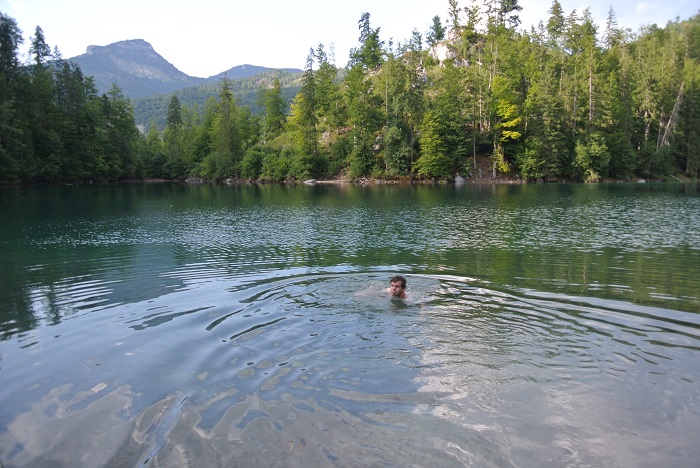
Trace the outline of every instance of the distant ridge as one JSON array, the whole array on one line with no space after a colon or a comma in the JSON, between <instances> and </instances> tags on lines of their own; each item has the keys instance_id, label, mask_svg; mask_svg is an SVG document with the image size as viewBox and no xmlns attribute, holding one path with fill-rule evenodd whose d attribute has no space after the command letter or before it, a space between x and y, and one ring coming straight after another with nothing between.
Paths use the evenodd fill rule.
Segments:
<instances>
[{"instance_id":1,"label":"distant ridge","mask_svg":"<svg viewBox=\"0 0 700 468\"><path fill-rule=\"evenodd\" d=\"M292 74L303 73L302 69L286 68L276 69L259 66L246 64L242 65L239 65L206 79L207 83L218 82L226 74L230 79L234 80L250 78L260 74L276 70L283 71Z\"/></svg>"},{"instance_id":2,"label":"distant ridge","mask_svg":"<svg viewBox=\"0 0 700 468\"><path fill-rule=\"evenodd\" d=\"M134 99L169 93L190 87L194 87L216 82L226 74L232 80L248 78L276 69L245 64L236 66L208 78L192 77L179 70L154 50L151 44L142 39L135 39L116 42L105 46L90 45L85 54L68 59L80 67L84 75L94 77L94 81L99 93L106 93L116 83L126 97ZM280 69L290 73L302 73L301 69Z\"/></svg>"}]
</instances>

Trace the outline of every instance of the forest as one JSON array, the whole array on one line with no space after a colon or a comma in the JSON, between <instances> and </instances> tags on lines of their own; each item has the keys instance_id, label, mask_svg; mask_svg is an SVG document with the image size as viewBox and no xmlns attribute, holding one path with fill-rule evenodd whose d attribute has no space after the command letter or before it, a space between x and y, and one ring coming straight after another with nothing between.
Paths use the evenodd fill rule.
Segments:
<instances>
[{"instance_id":1,"label":"forest","mask_svg":"<svg viewBox=\"0 0 700 468\"><path fill-rule=\"evenodd\" d=\"M525 181L684 180L698 180L700 165L700 15L668 23L665 27L645 26L636 32L619 27L612 7L601 31L588 10L565 13L557 0L536 27L521 31L518 0L489 0L461 6L457 0L448 0L446 19L435 16L425 34L416 29L404 42L387 41L365 12L358 20L358 41L345 67L338 68L322 44L311 46L291 104L285 98L280 80L272 77L259 93L255 112L236 98L232 81L224 77L204 106L183 106L175 93L164 110L165 128L161 131L153 120L143 133L135 126L133 104L117 86L99 96L91 78L49 46L39 26L30 40L30 63L19 63L18 46L24 41L15 20L0 12L0 180L6 183L175 179L274 181L333 179L453 180L455 176L474 177L478 161L488 161L488 178L510 177Z\"/></svg>"}]
</instances>

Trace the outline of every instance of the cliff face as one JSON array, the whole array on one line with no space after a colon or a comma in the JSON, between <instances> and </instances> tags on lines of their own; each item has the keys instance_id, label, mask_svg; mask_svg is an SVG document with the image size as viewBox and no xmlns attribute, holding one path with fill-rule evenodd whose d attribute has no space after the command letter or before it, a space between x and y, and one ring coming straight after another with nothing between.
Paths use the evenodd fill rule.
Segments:
<instances>
[{"instance_id":1,"label":"cliff face","mask_svg":"<svg viewBox=\"0 0 700 468\"><path fill-rule=\"evenodd\" d=\"M141 39L122 41L105 46L89 46L85 54L68 59L80 67L84 75L93 77L99 92L107 92L114 82L119 86L126 97L137 98L172 92L186 87L204 84L208 81L202 78L192 77L182 72L156 52L149 43Z\"/></svg>"},{"instance_id":2,"label":"cliff face","mask_svg":"<svg viewBox=\"0 0 700 468\"><path fill-rule=\"evenodd\" d=\"M106 46L92 45L88 47L86 53L69 59L80 67L85 76L92 76L99 93L106 93L115 82L126 97L133 99L150 97L155 95L172 93L181 89L218 82L224 75L233 80L249 78L275 69L246 64L233 67L216 75L206 78L193 77L182 72L156 52L149 42L141 39L120 41ZM303 70L286 68L281 70L294 74L303 72Z\"/></svg>"}]
</instances>

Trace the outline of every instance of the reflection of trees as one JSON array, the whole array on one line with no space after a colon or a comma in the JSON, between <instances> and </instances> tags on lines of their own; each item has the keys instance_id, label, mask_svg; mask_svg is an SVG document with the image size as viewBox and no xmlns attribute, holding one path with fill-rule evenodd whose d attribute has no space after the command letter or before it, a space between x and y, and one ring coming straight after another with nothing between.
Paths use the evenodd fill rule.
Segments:
<instances>
[{"instance_id":1,"label":"reflection of trees","mask_svg":"<svg viewBox=\"0 0 700 468\"><path fill-rule=\"evenodd\" d=\"M2 213L3 221L0 225L0 237L7 247L7 253L0 256L0 324L3 340L43 324L54 324L79 310L97 309L122 300L135 301L158 290L171 281L158 276L159 264L172 269L172 249L154 247L138 237L148 230L148 221L154 219L151 212L140 215L136 208L151 195L158 195L162 187L154 185L152 193L145 185L128 186L67 186L24 188L20 191L13 187L3 188Z\"/></svg>"},{"instance_id":2,"label":"reflection of trees","mask_svg":"<svg viewBox=\"0 0 700 468\"><path fill-rule=\"evenodd\" d=\"M345 265L357 269L399 265L404 271L463 274L505 285L575 294L589 294L653 305L664 305L669 296L679 299L673 306L681 310L698 309L692 274L696 269L693 233L688 198L674 198L674 188L631 185L492 185L456 186L393 185L241 186L145 184L129 186L3 187L1 236L6 254L0 256L0 319L5 333L31 329L41 320L53 324L76 309L87 309L121 301L132 302L155 296L165 288L198 280L191 265L204 259L212 275L234 275L294 267L309 268Z\"/></svg>"}]
</instances>

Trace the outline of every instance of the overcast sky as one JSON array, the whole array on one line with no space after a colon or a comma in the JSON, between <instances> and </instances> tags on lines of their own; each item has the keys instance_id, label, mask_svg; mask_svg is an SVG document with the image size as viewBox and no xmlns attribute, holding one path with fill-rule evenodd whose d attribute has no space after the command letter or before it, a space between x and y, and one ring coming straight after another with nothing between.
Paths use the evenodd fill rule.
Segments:
<instances>
[{"instance_id":1,"label":"overcast sky","mask_svg":"<svg viewBox=\"0 0 700 468\"><path fill-rule=\"evenodd\" d=\"M415 28L424 35L437 14L443 21L447 19L449 0L345 0L341 2L330 0L252 0L240 1L200 0L195 2L171 0L0 0L0 12L15 19L25 38L21 51L25 53L36 26L41 26L48 45L58 47L65 59L85 53L88 45L106 45L126 39L145 39L163 57L188 75L200 77L212 76L237 65L248 64L276 68L304 68L309 49L322 43L328 52L333 45L337 66L347 65L350 48L356 47L359 35L358 22L363 12L370 12L372 28L380 27L380 40L405 43ZM662 27L677 18L686 19L698 13L699 0L560 0L566 16L574 9L580 12L588 6L596 22L604 23L611 5L617 16L618 25L637 31L641 25L657 24ZM522 27L529 27L547 19L552 0L520 0ZM468 6L471 0L459 0L460 7Z\"/></svg>"}]
</instances>

